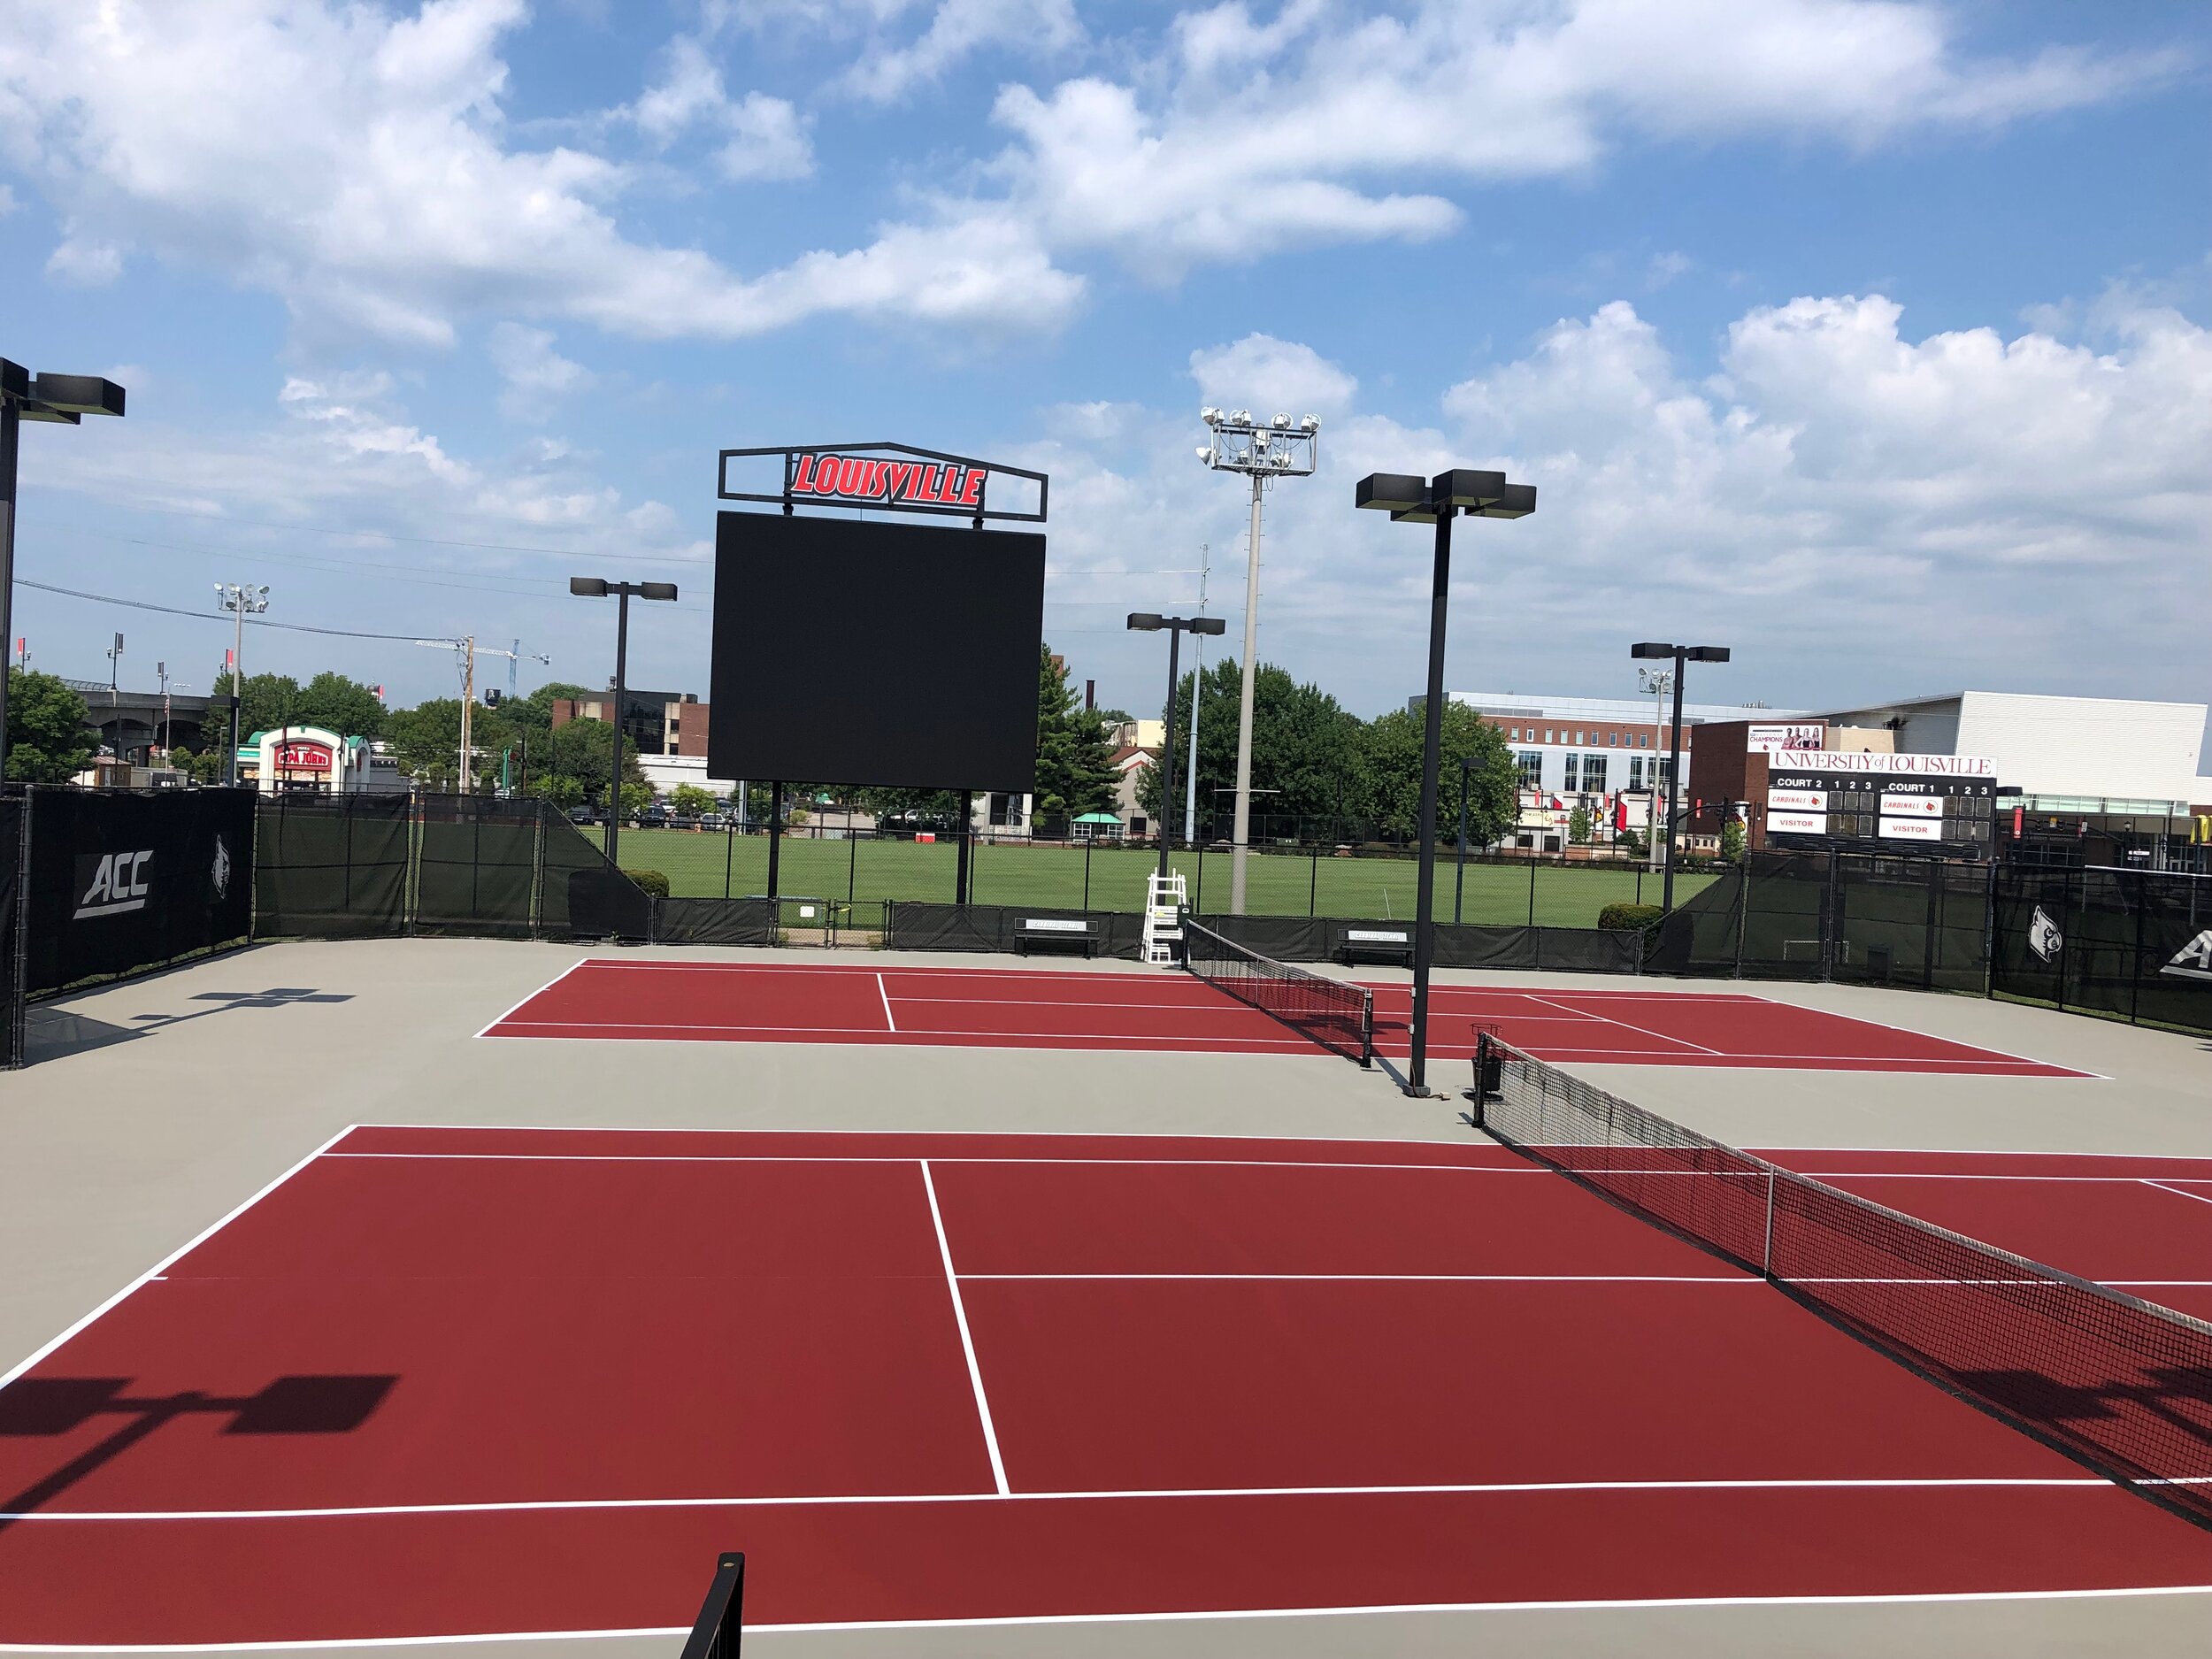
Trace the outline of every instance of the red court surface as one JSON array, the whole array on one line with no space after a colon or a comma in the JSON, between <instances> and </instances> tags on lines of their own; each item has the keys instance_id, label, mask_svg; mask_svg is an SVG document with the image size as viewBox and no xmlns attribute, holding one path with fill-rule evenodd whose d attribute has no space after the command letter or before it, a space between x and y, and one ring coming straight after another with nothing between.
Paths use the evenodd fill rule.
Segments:
<instances>
[{"instance_id":1,"label":"red court surface","mask_svg":"<svg viewBox=\"0 0 2212 1659\"><path fill-rule=\"evenodd\" d=\"M748 1551L750 1627L1661 1601L2079 1594L2212 1585L2212 1535L2104 1482L1878 1356L1770 1288L1489 1144L1103 1137L354 1128L43 1353L0 1399L0 1643L243 1643L680 1629L722 1549ZM2141 1160L1794 1153L1792 1161L2083 1271L2121 1270L2164 1301L2207 1271L2212 1166Z\"/></svg>"},{"instance_id":2,"label":"red court surface","mask_svg":"<svg viewBox=\"0 0 2212 1659\"><path fill-rule=\"evenodd\" d=\"M591 959L580 963L479 1033L501 1038L821 1042L963 1047L1324 1055L1310 1040L1188 975L1167 971L1146 973ZM1744 994L1437 986L1432 991L1429 1056L1440 1061L1471 1057L1479 1028L1489 1028L1533 1056L1554 1061L2074 1078L2086 1075L2068 1068ZM1410 989L1402 983L1374 985L1377 1049L1386 1057L1407 1054Z\"/></svg>"}]
</instances>

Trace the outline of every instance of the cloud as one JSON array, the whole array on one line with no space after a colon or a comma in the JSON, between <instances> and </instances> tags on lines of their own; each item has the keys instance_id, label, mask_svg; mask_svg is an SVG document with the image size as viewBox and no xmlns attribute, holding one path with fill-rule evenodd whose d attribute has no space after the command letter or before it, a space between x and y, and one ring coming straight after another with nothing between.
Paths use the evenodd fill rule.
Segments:
<instances>
[{"instance_id":1,"label":"cloud","mask_svg":"<svg viewBox=\"0 0 2212 1659\"><path fill-rule=\"evenodd\" d=\"M577 319L633 337L739 339L831 313L1003 330L1060 326L1087 294L1086 260L1108 258L1151 283L1303 246L1434 239L1467 220L1451 193L1506 181L1585 177L1627 145L1788 139L1866 149L1932 132L1975 130L2105 100L2176 72L2171 57L2054 49L2016 60L1972 57L1955 42L1946 12L1905 0L1550 1L1536 5L1426 0L1396 14L1295 3L1264 17L1234 3L1179 18L1161 34L1091 43L1070 0L940 0L914 35L915 0L768 0L703 6L698 36L679 36L634 105L532 125L575 142L527 149L507 118L513 91L503 44L526 20L524 0L422 0L411 13L333 0L240 0L203 7L140 0L15 0L0 47L0 155L46 193L69 227L50 268L65 280L109 279L140 252L277 295L305 325L442 347L468 318ZM989 115L1005 140L991 155L948 155L928 175L958 183L906 190L893 218L748 274L695 248L661 245L626 228L622 211L648 179L664 185L676 145L703 138L702 162L727 181L802 179L815 165L808 119L794 104L757 90L733 97L707 45L739 25L862 42L841 84L881 102L942 82L987 49L1086 55L1087 73L995 91Z\"/></svg>"},{"instance_id":2,"label":"cloud","mask_svg":"<svg viewBox=\"0 0 2212 1659\"><path fill-rule=\"evenodd\" d=\"M1310 412L1333 417L1348 410L1357 389L1356 379L1307 346L1255 333L1232 344L1192 352L1189 366L1203 402L1225 407L1252 407L1262 420L1279 410L1301 416Z\"/></svg>"},{"instance_id":3,"label":"cloud","mask_svg":"<svg viewBox=\"0 0 2212 1659\"><path fill-rule=\"evenodd\" d=\"M2108 349L2042 333L1975 328L1912 336L1901 307L1886 296L1840 295L1748 310L1728 327L1714 373L1686 359L1624 300L1555 325L1521 353L1443 390L1432 421L1379 411L1343 376L1341 407L1325 420L1317 475L1269 490L1262 614L1263 653L1371 714L1417 691L1430 575L1425 541L1348 511L1354 480L1366 472L1497 465L1540 488L1540 511L1516 524L1471 525L1459 540L1453 617L1454 682L1578 693L1618 682L1627 640L1684 631L1734 645L1738 658L1713 695L1801 705L1961 686L2201 699L2201 648L2212 615L2212 330L2152 304L2115 318ZM1118 412L1111 426L1064 419L1031 462L1052 472L1056 566L1113 570L1132 546L1158 550L1159 565L1191 565L1200 542L1215 549L1214 609L1236 619L1247 496L1189 458L1196 426L1189 411ZM1341 374L1303 344L1256 336L1193 356L1210 399L1272 371ZM1125 608L1194 600L1194 582L1131 579ZM1048 616L1064 633L1096 620L1075 607ZM1122 649L1102 634L1087 651Z\"/></svg>"},{"instance_id":4,"label":"cloud","mask_svg":"<svg viewBox=\"0 0 2212 1659\"><path fill-rule=\"evenodd\" d=\"M506 385L499 401L502 413L512 420L540 424L549 418L559 400L588 384L591 377L580 365L558 355L553 349L552 333L504 321L493 329L487 350Z\"/></svg>"},{"instance_id":5,"label":"cloud","mask_svg":"<svg viewBox=\"0 0 2212 1659\"><path fill-rule=\"evenodd\" d=\"M987 47L1018 47L1025 62L1032 62L1067 50L1084 40L1072 0L940 0L926 29L910 44L893 48L875 42L848 72L843 83L853 94L875 104L895 103L919 86L937 82L949 69Z\"/></svg>"},{"instance_id":6,"label":"cloud","mask_svg":"<svg viewBox=\"0 0 2212 1659\"><path fill-rule=\"evenodd\" d=\"M815 165L805 121L790 102L759 92L749 93L741 101L729 98L720 73L697 39L680 35L668 48L666 72L632 104L617 112L663 150L697 127L726 137L714 155L719 172L732 180L789 180L810 176Z\"/></svg>"}]
</instances>

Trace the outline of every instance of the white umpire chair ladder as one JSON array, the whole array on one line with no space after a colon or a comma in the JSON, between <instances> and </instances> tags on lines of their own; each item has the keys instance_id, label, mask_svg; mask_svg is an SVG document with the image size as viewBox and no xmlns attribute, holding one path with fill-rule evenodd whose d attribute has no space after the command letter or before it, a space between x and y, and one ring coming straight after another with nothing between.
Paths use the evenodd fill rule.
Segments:
<instances>
[{"instance_id":1,"label":"white umpire chair ladder","mask_svg":"<svg viewBox=\"0 0 2212 1659\"><path fill-rule=\"evenodd\" d=\"M1179 872L1163 876L1156 872L1148 876L1148 890L1142 935L1143 958L1148 964L1171 965L1179 961L1183 917L1187 895L1185 877Z\"/></svg>"}]
</instances>

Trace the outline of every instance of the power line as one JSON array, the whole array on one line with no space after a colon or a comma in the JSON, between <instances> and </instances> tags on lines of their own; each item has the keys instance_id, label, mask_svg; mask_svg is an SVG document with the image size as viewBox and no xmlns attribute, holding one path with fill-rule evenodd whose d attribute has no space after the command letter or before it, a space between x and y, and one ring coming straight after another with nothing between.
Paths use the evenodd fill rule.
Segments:
<instances>
[{"instance_id":1,"label":"power line","mask_svg":"<svg viewBox=\"0 0 2212 1659\"><path fill-rule=\"evenodd\" d=\"M81 591L18 577L16 585L89 601L222 624L226 618L209 613ZM250 615L245 618L245 625L319 634L365 639L416 641L422 633L389 634L347 630L274 621Z\"/></svg>"}]
</instances>

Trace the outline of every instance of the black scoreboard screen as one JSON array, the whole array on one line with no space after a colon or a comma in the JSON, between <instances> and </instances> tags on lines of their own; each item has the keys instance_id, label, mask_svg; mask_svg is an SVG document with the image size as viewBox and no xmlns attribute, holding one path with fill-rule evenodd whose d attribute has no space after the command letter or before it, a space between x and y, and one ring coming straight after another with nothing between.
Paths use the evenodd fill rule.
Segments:
<instances>
[{"instance_id":1,"label":"black scoreboard screen","mask_svg":"<svg viewBox=\"0 0 2212 1659\"><path fill-rule=\"evenodd\" d=\"M1786 751L1770 756L1765 804L1766 835L1878 843L1892 850L1985 856L1993 847L1997 787L1992 762L1967 757Z\"/></svg>"}]
</instances>

